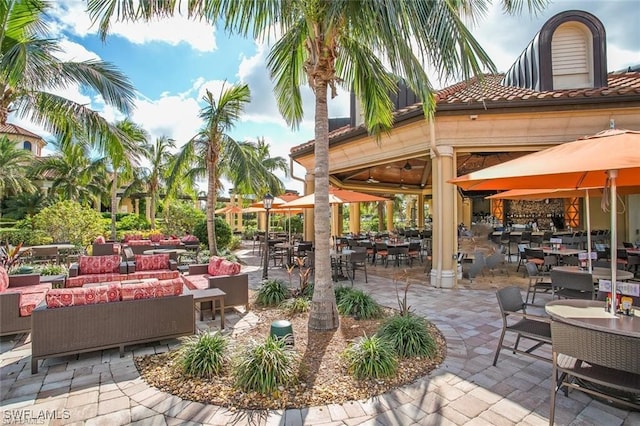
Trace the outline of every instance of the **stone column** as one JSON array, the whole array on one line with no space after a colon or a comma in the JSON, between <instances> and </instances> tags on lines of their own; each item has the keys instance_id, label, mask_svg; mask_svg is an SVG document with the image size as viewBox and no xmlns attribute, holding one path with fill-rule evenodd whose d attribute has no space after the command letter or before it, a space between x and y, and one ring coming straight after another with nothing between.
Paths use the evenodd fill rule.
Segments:
<instances>
[{"instance_id":1,"label":"stone column","mask_svg":"<svg viewBox=\"0 0 640 426\"><path fill-rule=\"evenodd\" d=\"M342 221L341 204L330 204L331 214L331 236L338 236L342 235Z\"/></svg>"},{"instance_id":2,"label":"stone column","mask_svg":"<svg viewBox=\"0 0 640 426\"><path fill-rule=\"evenodd\" d=\"M139 198L135 198L134 201L134 213L137 215L139 215L139 208L140 200Z\"/></svg>"},{"instance_id":3,"label":"stone column","mask_svg":"<svg viewBox=\"0 0 640 426\"><path fill-rule=\"evenodd\" d=\"M454 177L455 171L453 157L453 146L437 146L437 153L432 150L431 154L433 163L433 216L434 220L433 233L433 268L431 272L431 283L437 288L453 288L456 284L457 263L454 259L457 249L457 237L455 197L455 185L446 182Z\"/></svg>"},{"instance_id":4,"label":"stone column","mask_svg":"<svg viewBox=\"0 0 640 426\"><path fill-rule=\"evenodd\" d=\"M356 234L360 234L360 203L349 203L349 229L351 233Z\"/></svg>"},{"instance_id":5,"label":"stone column","mask_svg":"<svg viewBox=\"0 0 640 426\"><path fill-rule=\"evenodd\" d=\"M386 215L385 206L382 201L378 201L380 202L377 202L378 222L378 232L382 232L384 231L385 219L384 219Z\"/></svg>"},{"instance_id":6,"label":"stone column","mask_svg":"<svg viewBox=\"0 0 640 426\"><path fill-rule=\"evenodd\" d=\"M385 201L386 215L386 230L389 232L393 231L393 201Z\"/></svg>"},{"instance_id":7,"label":"stone column","mask_svg":"<svg viewBox=\"0 0 640 426\"><path fill-rule=\"evenodd\" d=\"M424 227L425 220L424 209L425 198L423 194L418 194L417 199L417 220L416 218L417 223L416 224L418 229L423 229Z\"/></svg>"},{"instance_id":8,"label":"stone column","mask_svg":"<svg viewBox=\"0 0 640 426\"><path fill-rule=\"evenodd\" d=\"M315 241L314 226L314 208L304 208L304 220L303 233L305 241ZM314 174L310 173L305 174L304 194L306 195L314 193L315 187Z\"/></svg>"}]
</instances>

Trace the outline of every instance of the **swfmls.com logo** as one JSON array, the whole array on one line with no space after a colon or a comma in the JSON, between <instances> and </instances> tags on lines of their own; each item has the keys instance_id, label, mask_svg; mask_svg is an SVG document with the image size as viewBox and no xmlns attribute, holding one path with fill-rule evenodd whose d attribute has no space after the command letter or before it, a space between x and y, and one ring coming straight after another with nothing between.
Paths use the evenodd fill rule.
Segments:
<instances>
[{"instance_id":1,"label":"swfmls.com logo","mask_svg":"<svg viewBox=\"0 0 640 426\"><path fill-rule=\"evenodd\" d=\"M3 410L2 424L46 424L53 420L65 420L70 419L70 410L42 410L20 409L13 410Z\"/></svg>"}]
</instances>

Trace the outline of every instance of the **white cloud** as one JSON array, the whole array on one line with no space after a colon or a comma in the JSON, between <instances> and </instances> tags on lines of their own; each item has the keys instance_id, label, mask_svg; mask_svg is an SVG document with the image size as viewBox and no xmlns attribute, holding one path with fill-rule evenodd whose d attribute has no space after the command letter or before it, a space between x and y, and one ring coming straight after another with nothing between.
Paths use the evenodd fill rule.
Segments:
<instances>
[{"instance_id":1,"label":"white cloud","mask_svg":"<svg viewBox=\"0 0 640 426\"><path fill-rule=\"evenodd\" d=\"M163 19L155 19L148 22L130 22L116 21L115 16L111 21L110 35L122 37L135 44L143 44L151 42L163 42L173 46L183 42L189 45L195 50L202 52L212 52L216 50L215 26L202 21L189 19L184 15L178 14L174 17ZM57 21L52 27L55 31L67 30L81 37L90 34L96 34L98 30L97 24L92 25L89 15L86 10L86 2L77 0L62 0L54 2L51 14Z\"/></svg>"}]
</instances>

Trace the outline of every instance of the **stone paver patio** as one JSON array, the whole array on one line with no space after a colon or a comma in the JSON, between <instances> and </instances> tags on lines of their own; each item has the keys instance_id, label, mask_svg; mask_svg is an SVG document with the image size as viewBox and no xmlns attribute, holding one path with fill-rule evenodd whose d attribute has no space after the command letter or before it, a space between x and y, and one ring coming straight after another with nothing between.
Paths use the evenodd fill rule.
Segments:
<instances>
[{"instance_id":1,"label":"stone paver patio","mask_svg":"<svg viewBox=\"0 0 640 426\"><path fill-rule=\"evenodd\" d=\"M424 283L423 266L417 265L411 270L409 302L414 311L436 324L447 339L447 355L443 364L427 376L413 383L371 399L317 407L271 411L235 410L183 400L149 386L140 378L133 361L134 356L167 351L180 344L180 339L129 348L124 358L120 358L117 349L46 360L36 375L30 373L30 344L28 335L6 336L0 340L0 401L3 424L171 425L196 424L223 425L452 425L548 425L551 364L502 351L497 367L492 366L495 348L502 326L494 288L513 283L526 289L526 282L511 264L510 276L502 275L480 277L471 284L465 279L458 290L435 289ZM557 396L556 425L640 425L640 413L625 411L595 400L579 392L571 392L567 398L561 393ZM398 275L398 268L369 267L369 282L365 284L361 272L354 286L368 290L382 304L397 308L395 287L391 277ZM242 268L250 274L250 287L256 288L262 277L259 259L247 249L239 253L248 266ZM227 315L227 328L250 327L255 317L248 313ZM286 270L271 267L270 278L288 279ZM197 322L200 329L217 328L219 321ZM549 299L549 295L542 295L539 303Z\"/></svg>"}]
</instances>

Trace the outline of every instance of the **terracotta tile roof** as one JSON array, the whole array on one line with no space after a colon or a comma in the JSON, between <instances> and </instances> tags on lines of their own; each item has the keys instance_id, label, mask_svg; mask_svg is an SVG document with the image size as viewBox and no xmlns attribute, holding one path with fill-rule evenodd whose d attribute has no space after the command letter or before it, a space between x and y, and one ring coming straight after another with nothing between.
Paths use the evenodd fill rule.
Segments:
<instances>
[{"instance_id":1,"label":"terracotta tile roof","mask_svg":"<svg viewBox=\"0 0 640 426\"><path fill-rule=\"evenodd\" d=\"M492 75L486 74L481 81L474 77L468 81L458 83L440 90L436 94L437 110L488 108L492 106L511 107L539 104L546 101L550 104L563 102L579 102L596 103L606 99L617 99L629 96L640 96L640 72L627 72L608 74L608 87L596 88L574 89L538 92L530 89L502 85L503 74ZM421 111L422 103L417 103L394 111L394 120L398 122ZM340 136L363 131L364 126L354 128L347 126L336 129L329 134L330 141ZM301 151L313 146L314 139L290 149L292 154Z\"/></svg>"},{"instance_id":2,"label":"terracotta tile roof","mask_svg":"<svg viewBox=\"0 0 640 426\"><path fill-rule=\"evenodd\" d=\"M8 124L0 125L0 134L11 134L28 136L34 138L42 139L42 137L19 126L12 124L6 123Z\"/></svg>"}]
</instances>

